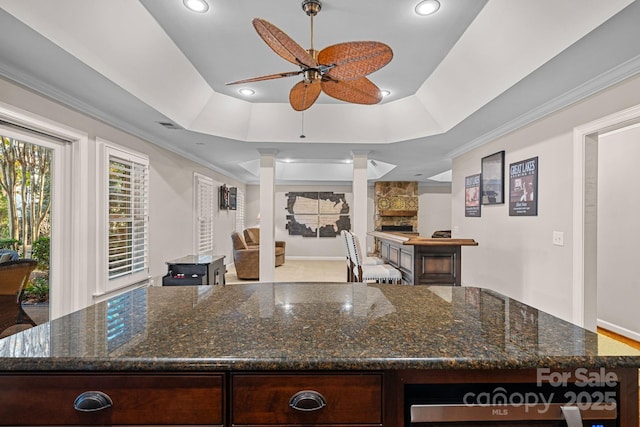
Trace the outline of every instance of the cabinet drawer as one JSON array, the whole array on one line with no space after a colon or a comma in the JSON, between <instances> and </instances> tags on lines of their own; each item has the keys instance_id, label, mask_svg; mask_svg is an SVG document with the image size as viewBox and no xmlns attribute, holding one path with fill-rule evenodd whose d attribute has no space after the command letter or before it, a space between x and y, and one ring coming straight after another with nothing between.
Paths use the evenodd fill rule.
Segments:
<instances>
[{"instance_id":1,"label":"cabinet drawer","mask_svg":"<svg viewBox=\"0 0 640 427\"><path fill-rule=\"evenodd\" d=\"M223 425L223 377L219 375L209 375L105 374L84 375L80 374L38 375L25 374L0 376L0 425L87 425L136 424ZM85 391L100 391L109 396L113 403L111 407L93 412L81 412L74 409L74 400Z\"/></svg>"},{"instance_id":2,"label":"cabinet drawer","mask_svg":"<svg viewBox=\"0 0 640 427\"><path fill-rule=\"evenodd\" d=\"M348 374L332 375L328 374L282 375L237 374L232 377L232 425L315 424L362 424L379 425L382 421L382 374ZM317 410L296 410L289 405L292 397L303 390L319 393L324 399L327 405Z\"/></svg>"}]
</instances>

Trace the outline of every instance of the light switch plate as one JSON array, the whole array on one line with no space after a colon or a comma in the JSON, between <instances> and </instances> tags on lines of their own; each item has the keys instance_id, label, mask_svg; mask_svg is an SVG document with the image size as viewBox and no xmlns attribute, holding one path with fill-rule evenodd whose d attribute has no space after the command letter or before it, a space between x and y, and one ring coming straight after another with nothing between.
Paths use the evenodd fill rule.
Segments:
<instances>
[{"instance_id":1,"label":"light switch plate","mask_svg":"<svg viewBox=\"0 0 640 427\"><path fill-rule=\"evenodd\" d=\"M553 231L553 235L552 240L553 245L562 246L564 246L564 233L559 231Z\"/></svg>"}]
</instances>

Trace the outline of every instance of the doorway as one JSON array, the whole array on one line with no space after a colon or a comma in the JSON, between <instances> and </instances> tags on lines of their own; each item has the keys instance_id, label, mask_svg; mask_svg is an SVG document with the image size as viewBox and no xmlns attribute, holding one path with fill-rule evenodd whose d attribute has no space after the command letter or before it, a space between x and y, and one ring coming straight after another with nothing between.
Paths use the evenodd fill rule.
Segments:
<instances>
[{"instance_id":1,"label":"doorway","mask_svg":"<svg viewBox=\"0 0 640 427\"><path fill-rule=\"evenodd\" d=\"M18 259L33 259L38 263L21 290L19 297L26 313L37 325L49 320L50 263L51 211L52 200L51 195L52 183L51 178L53 150L50 143L33 139L29 142L18 138L6 131L0 131L0 249L3 259L7 262Z\"/></svg>"},{"instance_id":2,"label":"doorway","mask_svg":"<svg viewBox=\"0 0 640 427\"><path fill-rule=\"evenodd\" d=\"M598 143L599 135L610 132L640 123L640 105L638 105L591 122L574 129L574 148L573 211L574 224L573 233L574 238L573 267L573 322L595 332L597 325L598 309L597 302L597 272L598 258L597 243L598 197L597 193L598 183Z\"/></svg>"}]
</instances>

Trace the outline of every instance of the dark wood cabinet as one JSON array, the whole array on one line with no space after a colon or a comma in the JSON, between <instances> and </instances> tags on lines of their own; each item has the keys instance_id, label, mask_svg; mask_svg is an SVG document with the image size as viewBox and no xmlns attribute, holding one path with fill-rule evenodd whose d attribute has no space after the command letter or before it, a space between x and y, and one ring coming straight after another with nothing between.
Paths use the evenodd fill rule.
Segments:
<instances>
[{"instance_id":1,"label":"dark wood cabinet","mask_svg":"<svg viewBox=\"0 0 640 427\"><path fill-rule=\"evenodd\" d=\"M131 373L109 374L53 374L42 374L26 374L4 375L0 378L0 424L20 426L71 425L195 425L224 426L224 374L137 374ZM86 392L93 393L101 392L112 404L99 410L83 411L74 408L74 402Z\"/></svg>"},{"instance_id":2,"label":"dark wood cabinet","mask_svg":"<svg viewBox=\"0 0 640 427\"><path fill-rule=\"evenodd\" d=\"M181 425L222 427L259 426L303 426L406 427L411 403L453 398L443 391L479 385L486 394L514 383L519 391L527 387L538 393L563 391L555 383L544 389L538 384L539 372L535 369L410 369L376 371L222 372L166 373L7 373L0 376L0 425L22 426L161 425ZM607 369L607 375L616 377L617 381L611 385L616 409L606 425L628 427L638 427L638 368L633 368ZM113 406L98 411L80 412L74 408L74 401L85 392L99 392L109 396ZM602 374L602 368L581 372L590 379ZM562 371L570 381L579 381L572 369ZM579 392L598 391L591 386L578 386ZM426 394L423 390L424 385L430 391Z\"/></svg>"},{"instance_id":3,"label":"dark wood cabinet","mask_svg":"<svg viewBox=\"0 0 640 427\"><path fill-rule=\"evenodd\" d=\"M166 262L168 271L162 280L163 286L205 285L224 285L226 269L224 262L225 255L186 255L188 256Z\"/></svg>"},{"instance_id":4,"label":"dark wood cabinet","mask_svg":"<svg viewBox=\"0 0 640 427\"><path fill-rule=\"evenodd\" d=\"M237 426L262 425L309 425L313 424L334 425L382 425L382 374L371 373L361 374L296 374L287 374L233 374L231 382L231 425Z\"/></svg>"}]
</instances>

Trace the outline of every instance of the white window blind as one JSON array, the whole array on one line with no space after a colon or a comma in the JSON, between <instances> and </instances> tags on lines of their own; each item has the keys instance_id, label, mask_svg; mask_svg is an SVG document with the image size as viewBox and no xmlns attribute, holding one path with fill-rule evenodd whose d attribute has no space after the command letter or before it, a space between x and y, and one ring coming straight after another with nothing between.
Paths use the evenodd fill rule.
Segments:
<instances>
[{"instance_id":1,"label":"white window blind","mask_svg":"<svg viewBox=\"0 0 640 427\"><path fill-rule=\"evenodd\" d=\"M148 160L116 149L108 149L108 256L107 267L109 284L107 288L114 288L123 285L130 284L148 275Z\"/></svg>"},{"instance_id":2,"label":"white window blind","mask_svg":"<svg viewBox=\"0 0 640 427\"><path fill-rule=\"evenodd\" d=\"M213 236L214 232L213 227L213 216L215 204L216 188L212 179L202 175L195 174L195 190L196 194L195 201L195 211L196 219L194 223L196 228L195 232L196 252L200 254L213 251Z\"/></svg>"},{"instance_id":3,"label":"white window blind","mask_svg":"<svg viewBox=\"0 0 640 427\"><path fill-rule=\"evenodd\" d=\"M236 220L236 231L242 233L245 227L245 196L243 191L238 187L237 194Z\"/></svg>"}]
</instances>

